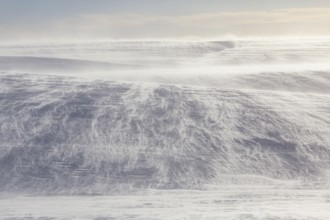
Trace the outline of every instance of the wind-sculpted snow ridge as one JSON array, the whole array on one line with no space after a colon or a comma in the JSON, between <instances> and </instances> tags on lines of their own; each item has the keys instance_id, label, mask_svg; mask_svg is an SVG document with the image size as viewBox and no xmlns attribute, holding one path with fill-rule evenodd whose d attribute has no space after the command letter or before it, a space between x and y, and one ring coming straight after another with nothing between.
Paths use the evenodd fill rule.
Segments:
<instances>
[{"instance_id":1,"label":"wind-sculpted snow ridge","mask_svg":"<svg viewBox=\"0 0 330 220\"><path fill-rule=\"evenodd\" d=\"M295 39L273 40L260 39L250 40L236 39L238 40L200 41L102 41L62 43L55 43L10 45L0 44L0 48L1 56L22 57L40 57L70 59L84 60L125 64L129 64L162 67L192 65L244 65L256 64L260 65L271 64L282 64L289 63L293 64L310 63L329 63L330 55L330 43L329 39L322 40L318 39L303 40Z\"/></svg>"},{"instance_id":2,"label":"wind-sculpted snow ridge","mask_svg":"<svg viewBox=\"0 0 330 220\"><path fill-rule=\"evenodd\" d=\"M74 59L55 58L27 56L0 56L0 69L7 72L10 71L15 72L19 71L36 73L41 72L44 74L48 73L52 73L75 72L81 74L85 72L96 71L110 71L114 69L118 69L122 70L129 69L138 69L140 66L136 65L118 64L105 62Z\"/></svg>"},{"instance_id":3,"label":"wind-sculpted snow ridge","mask_svg":"<svg viewBox=\"0 0 330 220\"><path fill-rule=\"evenodd\" d=\"M208 54L219 53L226 50L230 50L238 46L235 41L212 41L198 42L172 41L106 41L94 42L76 43L35 44L27 45L0 45L0 49L2 56L21 57L45 57L52 58L73 59L108 62L151 66L159 66L178 65L191 60L194 62Z\"/></svg>"},{"instance_id":4,"label":"wind-sculpted snow ridge","mask_svg":"<svg viewBox=\"0 0 330 220\"><path fill-rule=\"evenodd\" d=\"M199 189L211 184L218 185L229 183L234 184L255 184L263 180L268 184L278 181L326 182L330 164L330 96L325 94L311 93L293 93L262 90L223 90L212 88L135 83L125 83L106 81L80 81L75 78L21 74L0 74L0 186L2 191L25 192L55 194L104 194L137 189Z\"/></svg>"}]
</instances>

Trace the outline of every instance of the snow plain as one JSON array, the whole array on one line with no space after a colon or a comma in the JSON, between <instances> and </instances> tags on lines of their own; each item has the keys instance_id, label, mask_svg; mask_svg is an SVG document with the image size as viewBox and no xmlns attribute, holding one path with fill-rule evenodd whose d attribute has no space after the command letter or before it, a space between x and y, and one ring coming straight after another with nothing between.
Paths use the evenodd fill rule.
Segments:
<instances>
[{"instance_id":1,"label":"snow plain","mask_svg":"<svg viewBox=\"0 0 330 220\"><path fill-rule=\"evenodd\" d=\"M0 218L5 219L231 219L250 220L254 219L281 220L330 219L330 40L324 39L276 40L256 39L252 40L192 42L178 41L126 41L100 41L96 42L0 45Z\"/></svg>"}]
</instances>

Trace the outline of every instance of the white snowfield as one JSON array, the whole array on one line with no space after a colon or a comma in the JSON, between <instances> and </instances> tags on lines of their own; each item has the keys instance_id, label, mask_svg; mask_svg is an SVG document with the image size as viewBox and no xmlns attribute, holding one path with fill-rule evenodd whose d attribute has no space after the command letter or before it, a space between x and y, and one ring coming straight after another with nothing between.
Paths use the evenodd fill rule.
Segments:
<instances>
[{"instance_id":1,"label":"white snowfield","mask_svg":"<svg viewBox=\"0 0 330 220\"><path fill-rule=\"evenodd\" d=\"M142 41L99 41L95 42L10 45L0 45L0 219L168 219L311 220L326 220L330 218L330 40L323 39L285 40L260 40L186 42L182 41Z\"/></svg>"}]
</instances>

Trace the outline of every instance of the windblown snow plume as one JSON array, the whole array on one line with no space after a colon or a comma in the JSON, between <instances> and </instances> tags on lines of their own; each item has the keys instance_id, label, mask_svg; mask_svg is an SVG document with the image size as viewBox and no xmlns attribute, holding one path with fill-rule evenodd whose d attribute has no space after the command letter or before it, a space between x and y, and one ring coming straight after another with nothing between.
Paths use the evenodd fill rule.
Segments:
<instances>
[{"instance_id":1,"label":"windblown snow plume","mask_svg":"<svg viewBox=\"0 0 330 220\"><path fill-rule=\"evenodd\" d=\"M94 42L76 44L22 45L2 45L0 49L0 186L1 192L62 195L104 195L123 194L138 190L202 190L232 186L249 186L300 187L329 188L330 157L330 42L317 40L285 41L240 41L235 42L228 41L210 42ZM236 219L257 219L241 216Z\"/></svg>"}]
</instances>

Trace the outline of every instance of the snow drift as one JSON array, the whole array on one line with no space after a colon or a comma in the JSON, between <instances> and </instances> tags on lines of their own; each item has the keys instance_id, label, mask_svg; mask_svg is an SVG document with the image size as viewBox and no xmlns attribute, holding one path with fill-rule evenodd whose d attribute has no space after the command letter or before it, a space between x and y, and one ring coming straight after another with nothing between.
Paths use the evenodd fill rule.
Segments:
<instances>
[{"instance_id":1,"label":"snow drift","mask_svg":"<svg viewBox=\"0 0 330 220\"><path fill-rule=\"evenodd\" d=\"M243 58L235 71L226 73L224 65L217 62L230 59L228 54L251 47L251 42L171 43L142 42L136 43L130 43L94 45L101 54L109 54L101 59L88 61L86 50L92 51L94 46L87 44L65 53L65 48L69 45L36 50L36 46L25 48L8 46L0 59L2 68L0 76L0 187L2 191L19 191L56 194L104 194L132 189L199 189L211 184L255 184L261 182L272 183L292 181L309 181L326 182L330 167L330 88L330 78L327 68L320 70L307 69L280 71L263 67L264 71L247 69ZM66 68L59 68L51 75L41 71L59 62L68 66L88 68L92 64L108 63L111 58L124 65L140 65L138 70L123 70L121 65L108 70L107 78L89 76L83 79ZM20 66L20 72L8 69L8 59ZM202 63L201 67L191 68L192 63L196 63L196 59ZM218 61L211 60L208 55L217 53ZM25 57L33 49L38 56ZM31 63L35 64L37 75L29 68ZM261 46L255 45L251 53L257 53ZM303 60L314 63L308 53ZM287 67L273 61L270 66ZM279 53L274 45L268 50ZM207 62L210 68L201 71ZM321 50L316 47L314 55ZM142 56L132 59L137 53ZM40 67L41 60L46 66ZM85 61L72 61L72 58ZM323 51L329 49L324 45Z\"/></svg>"}]
</instances>

